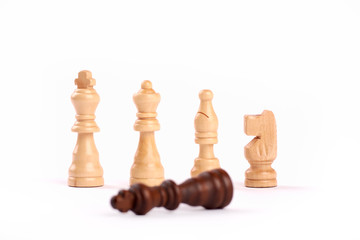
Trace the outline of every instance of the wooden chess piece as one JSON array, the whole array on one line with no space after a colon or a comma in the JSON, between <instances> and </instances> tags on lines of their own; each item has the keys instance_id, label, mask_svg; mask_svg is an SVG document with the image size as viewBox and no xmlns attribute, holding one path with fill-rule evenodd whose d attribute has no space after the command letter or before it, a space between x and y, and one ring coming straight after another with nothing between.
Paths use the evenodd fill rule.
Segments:
<instances>
[{"instance_id":1,"label":"wooden chess piece","mask_svg":"<svg viewBox=\"0 0 360 240\"><path fill-rule=\"evenodd\" d=\"M266 110L260 115L244 115L244 126L245 134L251 136L257 136L252 141L245 146L245 156L250 164L250 168L245 173L245 186L248 187L260 188L277 186L276 174L275 170L271 166L277 155L277 135L276 124L274 114L270 111Z\"/></svg>"},{"instance_id":2,"label":"wooden chess piece","mask_svg":"<svg viewBox=\"0 0 360 240\"><path fill-rule=\"evenodd\" d=\"M233 187L232 182L228 174L222 169L216 169L211 171L201 173L198 177L189 179L177 186L172 180L165 180L160 186L148 187L142 184L136 184L131 186L129 190L121 190L117 195L112 197L111 202L112 207L119 210L121 212L133 211L136 215L143 215L150 211L153 207L164 207L169 210L173 210L177 208L181 202L193 206L202 206L207 209L220 209L225 207L231 202L233 194Z\"/></svg>"},{"instance_id":3,"label":"wooden chess piece","mask_svg":"<svg viewBox=\"0 0 360 240\"><path fill-rule=\"evenodd\" d=\"M92 77L91 71L82 71L78 73L78 77L75 81L77 88L71 96L71 100L76 110L76 121L71 130L78 133L77 143L73 152L73 159L69 171L68 185L75 187L95 187L104 185L103 170L99 161L99 154L96 148L94 140L93 133L100 131L95 121L95 111L100 100L99 96L93 87L96 82Z\"/></svg>"},{"instance_id":4,"label":"wooden chess piece","mask_svg":"<svg viewBox=\"0 0 360 240\"><path fill-rule=\"evenodd\" d=\"M214 169L220 168L219 161L214 155L213 145L218 142L217 134L218 124L218 120L213 108L212 104L213 94L210 90L203 90L199 92L200 104L199 109L196 115L194 123L196 132L195 133L195 143L199 144L199 155L194 161L194 165L191 171L191 176L194 177L203 172L208 171Z\"/></svg>"},{"instance_id":5,"label":"wooden chess piece","mask_svg":"<svg viewBox=\"0 0 360 240\"><path fill-rule=\"evenodd\" d=\"M138 110L137 116L138 118L135 123L134 130L140 132L140 137L138 146L131 169L130 185L138 183L142 183L149 186L155 186L160 184L164 179L164 170L160 161L160 157L155 142L154 131L158 131L160 129L160 125L156 117L157 115L156 110L160 100L160 94L155 92L152 88L152 82L146 80L141 83L141 88L133 97L134 102Z\"/></svg>"}]
</instances>

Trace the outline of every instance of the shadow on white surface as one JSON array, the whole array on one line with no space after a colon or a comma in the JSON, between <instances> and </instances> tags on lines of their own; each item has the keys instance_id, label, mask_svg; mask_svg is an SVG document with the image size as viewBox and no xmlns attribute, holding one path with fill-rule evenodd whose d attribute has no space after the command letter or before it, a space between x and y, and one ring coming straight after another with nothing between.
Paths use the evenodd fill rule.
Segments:
<instances>
[{"instance_id":1,"label":"shadow on white surface","mask_svg":"<svg viewBox=\"0 0 360 240\"><path fill-rule=\"evenodd\" d=\"M53 184L67 186L67 181L62 179L51 179L46 181L49 183L52 183Z\"/></svg>"},{"instance_id":2,"label":"shadow on white surface","mask_svg":"<svg viewBox=\"0 0 360 240\"><path fill-rule=\"evenodd\" d=\"M185 217L186 218L190 217L195 218L207 218L220 217L220 216L224 217L228 216L228 217L236 215L242 215L251 214L257 211L252 209L246 209L244 208L240 209L229 207L222 209L207 210L201 207L192 207L182 204L175 210L171 211L164 208L155 208L150 211L145 215L137 215L130 211L126 213L122 213L114 209L113 213L107 212L103 212L102 216L111 218L132 219L139 219L137 220L146 219L158 219L181 218Z\"/></svg>"},{"instance_id":3,"label":"shadow on white surface","mask_svg":"<svg viewBox=\"0 0 360 240\"><path fill-rule=\"evenodd\" d=\"M234 190L239 190L244 191L242 190L257 191L305 191L312 190L316 189L314 187L304 186L295 186L283 185L279 185L275 187L265 188L255 188L245 187L244 183L242 182L233 182Z\"/></svg>"},{"instance_id":4,"label":"shadow on white surface","mask_svg":"<svg viewBox=\"0 0 360 240\"><path fill-rule=\"evenodd\" d=\"M129 185L127 181L121 181L116 184L112 183L110 184L106 184L106 182L103 186L97 187L84 187L84 189L109 189L118 190L125 189L129 188ZM62 179L48 179L50 180L46 180L47 183L52 184L64 186L68 186L67 183L67 181Z\"/></svg>"},{"instance_id":5,"label":"shadow on white surface","mask_svg":"<svg viewBox=\"0 0 360 240\"><path fill-rule=\"evenodd\" d=\"M108 189L119 190L124 189L128 189L129 187L128 181L125 182L125 181L121 182L117 183L119 184L106 184L101 188Z\"/></svg>"}]
</instances>

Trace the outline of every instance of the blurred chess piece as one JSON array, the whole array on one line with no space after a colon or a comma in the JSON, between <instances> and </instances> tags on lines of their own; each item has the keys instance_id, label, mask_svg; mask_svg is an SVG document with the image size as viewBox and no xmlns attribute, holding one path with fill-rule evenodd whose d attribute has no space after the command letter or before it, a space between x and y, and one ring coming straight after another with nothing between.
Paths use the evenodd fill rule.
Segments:
<instances>
[{"instance_id":1,"label":"blurred chess piece","mask_svg":"<svg viewBox=\"0 0 360 240\"><path fill-rule=\"evenodd\" d=\"M118 210L121 212L133 211L136 215L143 215L150 211L153 207L164 207L169 210L173 210L177 208L181 202L193 206L202 206L207 209L220 209L230 204L233 196L233 187L231 179L227 173L222 169L216 169L214 170L202 173L198 177L187 179L183 184L178 185L171 180L166 180L159 186L151 187L141 184L135 184L131 186L129 190L122 190L116 195L111 198L111 204L113 208Z\"/></svg>"},{"instance_id":2,"label":"blurred chess piece","mask_svg":"<svg viewBox=\"0 0 360 240\"><path fill-rule=\"evenodd\" d=\"M217 134L218 124L218 120L213 108L212 104L213 94L210 90L203 90L199 93L200 103L199 109L196 115L194 123L196 132L195 133L195 143L199 144L199 156L195 159L193 167L191 171L191 176L194 177L203 172L218 168L220 168L219 160L215 157L213 147L218 141Z\"/></svg>"},{"instance_id":3,"label":"blurred chess piece","mask_svg":"<svg viewBox=\"0 0 360 240\"><path fill-rule=\"evenodd\" d=\"M73 152L73 159L69 171L68 185L75 187L95 187L104 185L103 170L99 161L99 154L96 148L94 140L93 133L100 131L95 121L95 111L100 100L99 96L93 87L96 82L92 77L91 71L79 71L78 77L75 81L77 88L71 96L71 100L76 110L76 121L71 130L78 133L77 143Z\"/></svg>"},{"instance_id":4,"label":"blurred chess piece","mask_svg":"<svg viewBox=\"0 0 360 240\"><path fill-rule=\"evenodd\" d=\"M266 110L260 115L245 115L244 120L244 126L245 134L251 136L257 136L252 141L245 146L245 156L250 164L250 168L245 172L245 186L248 187L260 188L267 187L273 187L277 186L276 173L274 169L271 166L277 155L277 135L276 124L274 114L270 111Z\"/></svg>"},{"instance_id":5,"label":"blurred chess piece","mask_svg":"<svg viewBox=\"0 0 360 240\"><path fill-rule=\"evenodd\" d=\"M160 161L160 157L155 142L154 131L158 131L160 129L160 125L156 117L157 115L156 110L160 100L160 94L155 92L152 88L152 82L146 80L141 83L141 88L133 97L134 102L138 110L137 116L138 118L135 123L134 127L135 131L140 131L140 137L138 147L134 158L134 162L131 169L130 185L137 183L142 183L149 186L159 185L164 179L164 170Z\"/></svg>"}]
</instances>

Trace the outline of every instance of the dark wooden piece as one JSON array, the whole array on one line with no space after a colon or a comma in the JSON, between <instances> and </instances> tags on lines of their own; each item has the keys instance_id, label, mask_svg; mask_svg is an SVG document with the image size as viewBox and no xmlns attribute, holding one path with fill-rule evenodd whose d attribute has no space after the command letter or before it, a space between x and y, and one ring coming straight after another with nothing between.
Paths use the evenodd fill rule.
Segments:
<instances>
[{"instance_id":1,"label":"dark wooden piece","mask_svg":"<svg viewBox=\"0 0 360 240\"><path fill-rule=\"evenodd\" d=\"M177 208L181 202L193 206L202 206L207 209L220 209L225 207L231 202L233 194L233 187L232 182L227 172L222 169L215 169L215 170L204 172L194 178L190 178L178 186L171 180L166 180L159 186L151 187L141 184L135 184L131 186L129 190L121 190L117 195L112 197L111 202L112 207L119 210L121 212L133 211L136 215L143 215L150 211L153 207L164 207L169 210L173 210Z\"/></svg>"}]
</instances>

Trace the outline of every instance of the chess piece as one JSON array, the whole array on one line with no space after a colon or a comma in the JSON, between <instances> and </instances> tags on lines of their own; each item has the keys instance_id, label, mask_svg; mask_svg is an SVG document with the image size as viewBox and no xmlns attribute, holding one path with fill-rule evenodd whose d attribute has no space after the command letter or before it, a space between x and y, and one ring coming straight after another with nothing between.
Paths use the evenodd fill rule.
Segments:
<instances>
[{"instance_id":1,"label":"chess piece","mask_svg":"<svg viewBox=\"0 0 360 240\"><path fill-rule=\"evenodd\" d=\"M138 147L134 158L134 162L131 169L130 185L137 183L142 183L149 186L159 185L164 179L164 170L160 161L160 157L155 142L154 131L158 131L160 129L160 125L156 117L157 115L156 110L160 100L160 94L155 92L152 88L152 82L146 80L141 83L141 88L133 97L134 102L138 110L137 116L138 118L135 123L134 130L140 132L140 137Z\"/></svg>"},{"instance_id":2,"label":"chess piece","mask_svg":"<svg viewBox=\"0 0 360 240\"><path fill-rule=\"evenodd\" d=\"M203 90L199 93L200 103L199 109L195 117L194 123L196 132L195 133L195 143L199 144L199 156L195 159L193 167L191 171L191 176L194 177L203 172L218 168L220 168L219 161L214 155L213 145L218 142L217 135L218 124L218 120L213 108L212 104L213 94L210 90Z\"/></svg>"},{"instance_id":3,"label":"chess piece","mask_svg":"<svg viewBox=\"0 0 360 240\"><path fill-rule=\"evenodd\" d=\"M143 215L150 211L153 207L164 207L169 210L173 210L177 208L181 202L193 206L202 206L207 209L220 209L225 207L231 202L233 194L233 187L232 182L228 174L222 169L216 169L214 170L202 173L198 177L189 179L177 186L172 180L165 180L160 186L148 187L142 184L136 184L131 186L129 190L121 190L117 195L112 197L111 202L112 207L119 210L121 212L133 211L136 215Z\"/></svg>"},{"instance_id":4,"label":"chess piece","mask_svg":"<svg viewBox=\"0 0 360 240\"><path fill-rule=\"evenodd\" d=\"M245 186L248 187L260 188L267 187L273 187L277 186L276 173L274 169L270 166L277 156L277 139L276 124L274 114L270 111L266 110L260 115L245 115L244 120L244 126L245 134L251 136L257 136L252 141L245 146L245 156L250 164L250 168L245 173Z\"/></svg>"},{"instance_id":5,"label":"chess piece","mask_svg":"<svg viewBox=\"0 0 360 240\"><path fill-rule=\"evenodd\" d=\"M103 175L103 170L99 161L99 154L96 148L93 136L93 133L100 131L95 121L95 111L100 100L99 96L93 87L96 83L95 79L93 79L90 71L80 71L78 77L75 81L77 88L74 92L71 97L72 102L76 110L76 121L71 130L78 133L77 143L73 152L73 159L69 171L68 185L75 187L92 187L101 186L104 184Z\"/></svg>"}]
</instances>

